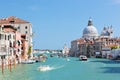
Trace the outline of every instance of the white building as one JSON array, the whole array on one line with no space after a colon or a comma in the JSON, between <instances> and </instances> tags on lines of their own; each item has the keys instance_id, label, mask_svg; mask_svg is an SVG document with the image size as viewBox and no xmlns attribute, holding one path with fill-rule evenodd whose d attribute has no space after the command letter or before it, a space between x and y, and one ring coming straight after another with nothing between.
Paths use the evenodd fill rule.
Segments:
<instances>
[{"instance_id":1,"label":"white building","mask_svg":"<svg viewBox=\"0 0 120 80\"><path fill-rule=\"evenodd\" d=\"M113 49L112 51L111 49L111 54L110 54L112 57L112 59L117 59L118 55L120 58L120 49Z\"/></svg>"},{"instance_id":2,"label":"white building","mask_svg":"<svg viewBox=\"0 0 120 80\"><path fill-rule=\"evenodd\" d=\"M0 27L0 66L3 59L8 60L8 58L14 58L13 54L14 56L14 50L13 45L14 47L13 42L15 41L14 37L15 39L15 34L12 32L6 32L3 30L3 26L1 24ZM6 64L8 64L7 60L5 63Z\"/></svg>"},{"instance_id":3,"label":"white building","mask_svg":"<svg viewBox=\"0 0 120 80\"><path fill-rule=\"evenodd\" d=\"M8 34L3 31L1 25L0 27L0 56L4 55L8 55L8 53L7 49L9 45L9 40L5 40L5 36L6 34L6 38Z\"/></svg>"},{"instance_id":4,"label":"white building","mask_svg":"<svg viewBox=\"0 0 120 80\"><path fill-rule=\"evenodd\" d=\"M113 30L112 26L108 27L104 27L101 33L101 36L99 37L104 38L113 38Z\"/></svg>"},{"instance_id":5,"label":"white building","mask_svg":"<svg viewBox=\"0 0 120 80\"><path fill-rule=\"evenodd\" d=\"M66 44L65 44L62 51L63 55L66 55L66 57L69 53L69 49Z\"/></svg>"},{"instance_id":6,"label":"white building","mask_svg":"<svg viewBox=\"0 0 120 80\"><path fill-rule=\"evenodd\" d=\"M83 38L86 39L94 39L98 38L98 32L96 28L95 28L93 24L92 19L90 19L89 18L88 25L83 31Z\"/></svg>"},{"instance_id":7,"label":"white building","mask_svg":"<svg viewBox=\"0 0 120 80\"><path fill-rule=\"evenodd\" d=\"M76 40L74 40L71 43L70 55L72 55L72 56L79 56L79 54L84 54L86 52L86 44L85 44L86 43L86 40L92 40L98 38L98 32L97 29L94 26L92 21L92 19L90 19L88 20L88 24L87 27L84 28L84 30L83 30L83 35L82 38ZM84 49L82 50L82 49ZM81 46L82 46L82 47ZM80 47L81 47L81 48Z\"/></svg>"}]
</instances>

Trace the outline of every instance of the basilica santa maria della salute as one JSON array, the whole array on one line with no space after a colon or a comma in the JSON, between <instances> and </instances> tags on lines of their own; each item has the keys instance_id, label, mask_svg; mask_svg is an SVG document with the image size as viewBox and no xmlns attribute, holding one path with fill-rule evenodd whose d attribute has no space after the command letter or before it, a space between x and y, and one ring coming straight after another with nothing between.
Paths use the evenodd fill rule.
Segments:
<instances>
[{"instance_id":1,"label":"basilica santa maria della salute","mask_svg":"<svg viewBox=\"0 0 120 80\"><path fill-rule=\"evenodd\" d=\"M112 49L110 48L114 46L119 46L120 39L118 38L113 38L113 30L112 26L103 27L103 29L100 34L98 34L98 30L97 29L93 24L93 20L90 18L88 21L88 23L87 28L86 26L83 30L83 34L82 37L75 40L71 41L71 45L70 54L71 56L75 56L77 57L81 55L86 55L87 57L96 56L96 53L99 53L99 55L97 56L104 57L102 56L107 57L108 54L107 53L107 49L108 51ZM104 53L104 49L106 52L106 53Z\"/></svg>"},{"instance_id":2,"label":"basilica santa maria della salute","mask_svg":"<svg viewBox=\"0 0 120 80\"><path fill-rule=\"evenodd\" d=\"M83 32L83 36L81 36L85 39L97 39L99 37L107 37L112 38L113 32L112 26L108 27L104 27L103 30L103 32L102 30L100 35L99 36L97 28L93 25L93 22L91 18L88 20L88 26L84 28Z\"/></svg>"}]
</instances>

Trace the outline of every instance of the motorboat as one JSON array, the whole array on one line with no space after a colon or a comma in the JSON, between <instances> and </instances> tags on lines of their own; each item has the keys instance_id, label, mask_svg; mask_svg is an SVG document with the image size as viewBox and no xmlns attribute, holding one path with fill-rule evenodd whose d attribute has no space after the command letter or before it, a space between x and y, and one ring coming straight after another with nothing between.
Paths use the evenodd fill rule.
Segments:
<instances>
[{"instance_id":1,"label":"motorboat","mask_svg":"<svg viewBox=\"0 0 120 80\"><path fill-rule=\"evenodd\" d=\"M50 54L50 57L54 57L54 54Z\"/></svg>"},{"instance_id":2,"label":"motorboat","mask_svg":"<svg viewBox=\"0 0 120 80\"><path fill-rule=\"evenodd\" d=\"M39 59L40 62L45 62L46 61L46 57L41 56Z\"/></svg>"},{"instance_id":3,"label":"motorboat","mask_svg":"<svg viewBox=\"0 0 120 80\"><path fill-rule=\"evenodd\" d=\"M87 57L84 55L80 55L79 60L82 61L87 61Z\"/></svg>"},{"instance_id":4,"label":"motorboat","mask_svg":"<svg viewBox=\"0 0 120 80\"><path fill-rule=\"evenodd\" d=\"M43 65L39 67L38 66L38 70L43 71L47 71L52 69L47 65Z\"/></svg>"}]
</instances>

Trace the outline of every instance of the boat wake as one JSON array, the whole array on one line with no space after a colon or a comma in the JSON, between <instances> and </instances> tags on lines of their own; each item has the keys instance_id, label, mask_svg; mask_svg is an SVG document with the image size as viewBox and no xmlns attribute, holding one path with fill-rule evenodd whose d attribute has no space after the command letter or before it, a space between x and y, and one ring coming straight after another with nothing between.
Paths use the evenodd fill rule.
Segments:
<instances>
[{"instance_id":1,"label":"boat wake","mask_svg":"<svg viewBox=\"0 0 120 80\"><path fill-rule=\"evenodd\" d=\"M65 66L53 67L52 67L48 65L42 65L38 67L39 72L40 71L44 71L42 72L47 71L48 71L56 69L59 69Z\"/></svg>"},{"instance_id":2,"label":"boat wake","mask_svg":"<svg viewBox=\"0 0 120 80\"><path fill-rule=\"evenodd\" d=\"M64 65L56 67L53 68L55 69L59 69L64 67Z\"/></svg>"}]
</instances>

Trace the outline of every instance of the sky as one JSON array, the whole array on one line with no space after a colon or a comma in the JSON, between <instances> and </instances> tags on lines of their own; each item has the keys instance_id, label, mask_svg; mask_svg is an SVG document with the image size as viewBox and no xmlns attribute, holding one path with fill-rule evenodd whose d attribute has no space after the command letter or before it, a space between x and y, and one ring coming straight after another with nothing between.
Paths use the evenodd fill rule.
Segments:
<instances>
[{"instance_id":1,"label":"sky","mask_svg":"<svg viewBox=\"0 0 120 80\"><path fill-rule=\"evenodd\" d=\"M34 49L62 49L65 43L69 48L71 45L71 41L78 39L82 37L82 33L84 28L87 27L88 19L91 17L93 21L94 26L96 27L99 33L100 34L104 26L113 26L114 33L114 37L119 37L120 35L120 0L0 0L0 18L8 17L11 16L15 16L27 21L29 21L32 25L34 35L33 38L33 44Z\"/></svg>"}]
</instances>

